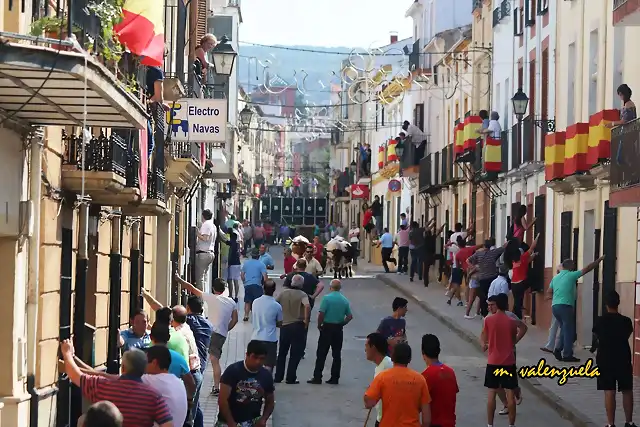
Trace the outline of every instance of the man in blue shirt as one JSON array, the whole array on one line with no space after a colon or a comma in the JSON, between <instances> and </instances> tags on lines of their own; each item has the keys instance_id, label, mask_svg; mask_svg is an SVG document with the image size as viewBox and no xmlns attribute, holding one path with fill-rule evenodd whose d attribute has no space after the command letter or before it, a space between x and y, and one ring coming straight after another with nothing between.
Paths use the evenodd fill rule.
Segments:
<instances>
[{"instance_id":1,"label":"man in blue shirt","mask_svg":"<svg viewBox=\"0 0 640 427\"><path fill-rule=\"evenodd\" d=\"M282 306L273 297L276 287L274 280L269 279L264 282L264 295L256 299L253 304L252 316L253 334L251 339L262 342L268 349L267 356L264 365L267 370L272 371L276 364L277 356L278 328L282 326L283 314Z\"/></svg>"},{"instance_id":2,"label":"man in blue shirt","mask_svg":"<svg viewBox=\"0 0 640 427\"><path fill-rule=\"evenodd\" d=\"M388 228L384 228L383 233L379 240L378 245L381 249L382 263L386 273L390 272L387 262L391 262L395 265L397 265L396 259L392 257L393 248L395 244L392 236L389 232Z\"/></svg>"},{"instance_id":3,"label":"man in blue shirt","mask_svg":"<svg viewBox=\"0 0 640 427\"><path fill-rule=\"evenodd\" d=\"M578 362L579 360L573 354L573 343L575 340L576 329L574 313L577 296L577 280L592 271L605 257L604 255L599 258L581 270L575 271L576 267L574 261L570 259L564 260L561 265L561 269L558 273L552 280L546 294L546 299L552 299L552 313L560 327L559 347L554 348L554 355L559 360L567 362Z\"/></svg>"},{"instance_id":4,"label":"man in blue shirt","mask_svg":"<svg viewBox=\"0 0 640 427\"><path fill-rule=\"evenodd\" d=\"M210 343L213 332L213 327L211 323L207 318L203 316L203 299L195 295L190 295L187 301L187 323L193 332L200 360L200 373L203 374L206 368ZM192 407L193 427L204 427L204 419L202 409L199 403L199 391L197 390L195 398L195 408Z\"/></svg>"},{"instance_id":5,"label":"man in blue shirt","mask_svg":"<svg viewBox=\"0 0 640 427\"><path fill-rule=\"evenodd\" d=\"M260 254L258 250L254 248L251 253L251 259L245 261L244 265L242 267L241 278L243 282L245 294L244 299L245 304L243 321L248 321L253 301L262 296L263 294L263 282L267 280L267 269L264 263L259 260Z\"/></svg>"},{"instance_id":6,"label":"man in blue shirt","mask_svg":"<svg viewBox=\"0 0 640 427\"><path fill-rule=\"evenodd\" d=\"M264 263L265 267L269 270L273 270L275 265L272 257L266 250L266 246L264 245L260 245L259 251L260 255L259 260Z\"/></svg>"},{"instance_id":7,"label":"man in blue shirt","mask_svg":"<svg viewBox=\"0 0 640 427\"><path fill-rule=\"evenodd\" d=\"M353 318L349 301L341 292L341 284L340 280L335 279L330 282L330 293L323 297L320 305L318 317L318 328L321 332L318 340L315 367L313 377L307 382L311 384L321 384L325 361L331 347L333 360L331 368L331 374L327 384L338 385L341 369L341 353L343 341L343 327L347 325Z\"/></svg>"}]
</instances>

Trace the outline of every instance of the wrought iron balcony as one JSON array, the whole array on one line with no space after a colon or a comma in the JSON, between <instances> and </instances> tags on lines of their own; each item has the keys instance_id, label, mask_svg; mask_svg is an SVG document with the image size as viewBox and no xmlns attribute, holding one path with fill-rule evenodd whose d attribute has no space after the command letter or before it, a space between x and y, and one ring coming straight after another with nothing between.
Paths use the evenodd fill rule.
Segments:
<instances>
[{"instance_id":1,"label":"wrought iron balcony","mask_svg":"<svg viewBox=\"0 0 640 427\"><path fill-rule=\"evenodd\" d=\"M418 183L418 188L420 193L429 193L434 187L433 183L432 174L432 159L433 155L430 154L420 160L419 172Z\"/></svg>"},{"instance_id":2,"label":"wrought iron balcony","mask_svg":"<svg viewBox=\"0 0 640 427\"><path fill-rule=\"evenodd\" d=\"M640 3L636 0L613 0L613 26L640 26Z\"/></svg>"},{"instance_id":3,"label":"wrought iron balcony","mask_svg":"<svg viewBox=\"0 0 640 427\"><path fill-rule=\"evenodd\" d=\"M522 152L521 144L521 140L520 127L518 123L517 123L512 126L511 131L511 145L510 143L511 162L510 169L516 169L520 167L521 163L521 150Z\"/></svg>"},{"instance_id":4,"label":"wrought iron balcony","mask_svg":"<svg viewBox=\"0 0 640 427\"><path fill-rule=\"evenodd\" d=\"M530 115L522 121L522 163L527 163L536 161L535 154L535 128L533 116Z\"/></svg>"},{"instance_id":5,"label":"wrought iron balcony","mask_svg":"<svg viewBox=\"0 0 640 427\"><path fill-rule=\"evenodd\" d=\"M166 180L178 188L188 188L197 180L201 173L203 165L201 163L200 144L192 142L183 142L171 141L165 149L169 155L165 156L166 166Z\"/></svg>"},{"instance_id":6,"label":"wrought iron balcony","mask_svg":"<svg viewBox=\"0 0 640 427\"><path fill-rule=\"evenodd\" d=\"M166 201L166 183L164 172L161 168L155 166L149 170L148 175L148 193L147 198L157 200L164 202Z\"/></svg>"},{"instance_id":7,"label":"wrought iron balcony","mask_svg":"<svg viewBox=\"0 0 640 427\"><path fill-rule=\"evenodd\" d=\"M96 204L106 204L114 206L121 206L141 200L138 180L140 158L135 146L124 138L130 134L126 131L121 133L114 131L107 137L104 132L84 142L82 136L63 133L64 154L62 162L62 184L65 189L78 193L85 192Z\"/></svg>"},{"instance_id":8,"label":"wrought iron balcony","mask_svg":"<svg viewBox=\"0 0 640 427\"><path fill-rule=\"evenodd\" d=\"M640 161L640 119L636 119L626 124L612 129L611 148L611 159L610 174L611 196L612 203L617 207L626 206L640 206L640 170L637 165Z\"/></svg>"}]
</instances>

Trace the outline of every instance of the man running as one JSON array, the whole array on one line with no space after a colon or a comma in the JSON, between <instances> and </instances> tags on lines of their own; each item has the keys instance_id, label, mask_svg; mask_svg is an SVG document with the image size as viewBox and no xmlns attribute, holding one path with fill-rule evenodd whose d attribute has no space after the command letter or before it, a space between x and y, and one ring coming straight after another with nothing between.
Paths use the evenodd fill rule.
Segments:
<instances>
[{"instance_id":1,"label":"man running","mask_svg":"<svg viewBox=\"0 0 640 427\"><path fill-rule=\"evenodd\" d=\"M271 372L276 365L278 334L277 328L282 327L283 315L283 310L281 305L277 302L273 296L276 288L276 283L271 279L267 279L264 285L264 295L255 300L253 304L252 319L253 331L252 340L256 340L264 344L268 351L264 364L265 368Z\"/></svg>"},{"instance_id":2,"label":"man running","mask_svg":"<svg viewBox=\"0 0 640 427\"><path fill-rule=\"evenodd\" d=\"M386 339L381 333L373 333L368 335L365 344L365 353L367 360L373 362L376 366L374 373L374 379L382 372L393 367L393 361L387 356L388 344ZM376 427L378 427L382 418L382 403L378 402L376 406L377 416Z\"/></svg>"},{"instance_id":3,"label":"man running","mask_svg":"<svg viewBox=\"0 0 640 427\"><path fill-rule=\"evenodd\" d=\"M431 412L430 408L431 398L426 381L423 376L408 367L411 360L411 347L406 343L400 343L395 348L392 356L393 368L388 369L376 376L364 395L364 401L366 409L372 409L381 400L383 404L383 412L379 427L431 427Z\"/></svg>"},{"instance_id":4,"label":"man running","mask_svg":"<svg viewBox=\"0 0 640 427\"><path fill-rule=\"evenodd\" d=\"M606 306L606 313L599 317L594 327L593 331L597 338L597 352L596 361L600 374L597 379L597 388L604 391L607 420L607 427L614 427L616 408L616 385L621 393L625 420L625 427L636 427L632 420L633 412L633 380L632 355L629 343L629 338L633 333L633 324L631 319L619 313L620 296L616 291L612 291L604 298Z\"/></svg>"},{"instance_id":5,"label":"man running","mask_svg":"<svg viewBox=\"0 0 640 427\"><path fill-rule=\"evenodd\" d=\"M514 347L524 334L523 330L518 330L518 323L505 313L508 307L508 298L492 297L497 309L496 313L485 318L480 340L484 351L488 351L488 355L484 386L488 388L487 419L488 427L493 427L496 405L496 396L500 388L504 389L506 393L510 427L515 426L516 416L516 404L515 391L518 387L517 370L515 363L515 356Z\"/></svg>"},{"instance_id":6,"label":"man running","mask_svg":"<svg viewBox=\"0 0 640 427\"><path fill-rule=\"evenodd\" d=\"M251 259L245 261L242 267L241 276L244 287L244 314L243 321L248 321L253 301L263 295L263 290L262 285L268 278L266 265L260 260L260 251L254 248L251 252Z\"/></svg>"},{"instance_id":7,"label":"man running","mask_svg":"<svg viewBox=\"0 0 640 427\"><path fill-rule=\"evenodd\" d=\"M222 349L229 332L234 328L238 321L238 311L234 300L224 295L226 289L226 285L225 281L219 278L213 281L213 294L204 293L179 277L176 272L175 278L177 282L189 292L202 299L207 306L208 311L213 329L209 346L209 354L213 369L213 374L214 380L211 394L215 395L219 394L219 386L221 375L220 361L222 353Z\"/></svg>"},{"instance_id":8,"label":"man running","mask_svg":"<svg viewBox=\"0 0 640 427\"><path fill-rule=\"evenodd\" d=\"M434 334L427 334L422 337L422 355L427 367L422 373L427 383L429 392L432 398L431 411L431 427L456 427L456 402L459 389L455 373L453 369L439 361L439 356L441 351L439 339Z\"/></svg>"},{"instance_id":9,"label":"man running","mask_svg":"<svg viewBox=\"0 0 640 427\"><path fill-rule=\"evenodd\" d=\"M393 312L391 316L388 316L382 319L377 329L377 332L384 336L388 344L388 353L390 353L394 346L401 342L407 342L406 331L406 322L405 317L408 310L408 302L405 298L395 297L392 303Z\"/></svg>"},{"instance_id":10,"label":"man running","mask_svg":"<svg viewBox=\"0 0 640 427\"><path fill-rule=\"evenodd\" d=\"M394 265L398 265L396 259L392 257L392 252L395 244L393 240L392 236L387 228L384 228L384 232L380 238L378 242L378 246L381 247L381 251L382 263L386 273L390 272L388 265L388 262L392 262Z\"/></svg>"},{"instance_id":11,"label":"man running","mask_svg":"<svg viewBox=\"0 0 640 427\"><path fill-rule=\"evenodd\" d=\"M503 253L508 242L505 242L504 246L499 248L491 249L493 244L491 240L486 240L484 245L485 251L479 251L472 255L468 260L468 264L476 266L477 274L478 286L477 290L478 294L481 313L484 318L488 315L488 307L487 302L489 289L492 282L498 275L496 266L496 262Z\"/></svg>"}]
</instances>

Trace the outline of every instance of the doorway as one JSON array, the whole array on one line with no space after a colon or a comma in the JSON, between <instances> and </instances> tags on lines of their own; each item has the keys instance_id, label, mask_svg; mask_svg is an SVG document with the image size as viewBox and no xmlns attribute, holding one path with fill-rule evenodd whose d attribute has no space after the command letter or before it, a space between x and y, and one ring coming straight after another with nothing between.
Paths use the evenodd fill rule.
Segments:
<instances>
[{"instance_id":1,"label":"doorway","mask_svg":"<svg viewBox=\"0 0 640 427\"><path fill-rule=\"evenodd\" d=\"M579 286L581 317L580 327L578 331L578 340L583 346L591 343L593 323L593 294L594 276L592 272L583 277L583 284ZM593 256L595 248L595 214L594 210L588 210L584 212L583 233L584 238L583 243L583 253L582 266L588 266L593 260Z\"/></svg>"}]
</instances>

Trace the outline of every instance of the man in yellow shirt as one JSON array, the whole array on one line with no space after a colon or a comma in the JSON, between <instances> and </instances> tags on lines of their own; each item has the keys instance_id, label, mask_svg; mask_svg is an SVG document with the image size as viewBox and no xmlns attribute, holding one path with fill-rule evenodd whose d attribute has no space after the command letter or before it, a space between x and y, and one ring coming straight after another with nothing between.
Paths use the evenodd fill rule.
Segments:
<instances>
[{"instance_id":1,"label":"man in yellow shirt","mask_svg":"<svg viewBox=\"0 0 640 427\"><path fill-rule=\"evenodd\" d=\"M284 181L284 185L285 193L287 196L291 196L292 195L291 190L292 185L292 181L291 177L287 177Z\"/></svg>"}]
</instances>

